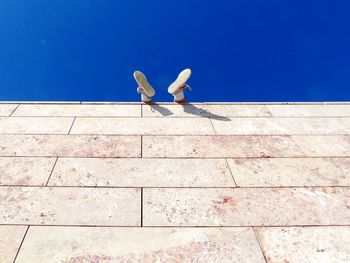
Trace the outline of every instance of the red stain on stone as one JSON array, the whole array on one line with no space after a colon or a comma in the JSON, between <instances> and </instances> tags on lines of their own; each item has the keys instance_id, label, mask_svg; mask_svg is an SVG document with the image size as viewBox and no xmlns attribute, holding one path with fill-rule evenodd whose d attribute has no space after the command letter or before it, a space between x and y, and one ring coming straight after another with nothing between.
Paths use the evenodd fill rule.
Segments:
<instances>
[{"instance_id":1,"label":"red stain on stone","mask_svg":"<svg viewBox=\"0 0 350 263\"><path fill-rule=\"evenodd\" d=\"M65 263L91 263L108 262L106 261L110 262L114 259L113 258L109 256L99 255L82 255L84 256L79 256L73 257L65 261Z\"/></svg>"},{"instance_id":2,"label":"red stain on stone","mask_svg":"<svg viewBox=\"0 0 350 263\"><path fill-rule=\"evenodd\" d=\"M152 250L148 252L140 253L130 253L112 258L111 262L129 263L134 262L141 262L145 263L158 262L162 262L177 263L188 262L188 259L192 259L191 262L220 262L221 257L218 254L226 252L228 256L231 246L231 242L220 242L220 248L219 250L217 241L215 237L208 236L207 240L195 241L189 242L189 243L164 249ZM104 261L82 261L84 262L106 262ZM81 261L69 261L69 263L76 263Z\"/></svg>"},{"instance_id":3,"label":"red stain on stone","mask_svg":"<svg viewBox=\"0 0 350 263\"><path fill-rule=\"evenodd\" d=\"M220 197L220 201L214 200L212 201L216 204L233 204L233 198L230 196L220 196L219 199Z\"/></svg>"},{"instance_id":4,"label":"red stain on stone","mask_svg":"<svg viewBox=\"0 0 350 263\"><path fill-rule=\"evenodd\" d=\"M244 164L244 160L240 159L235 159L234 162L235 164L240 165Z\"/></svg>"},{"instance_id":5,"label":"red stain on stone","mask_svg":"<svg viewBox=\"0 0 350 263\"><path fill-rule=\"evenodd\" d=\"M229 205L233 205L234 203L234 201L232 197L230 196L220 196L218 199L220 200L215 200L211 201L213 202L212 208L216 214L220 215L224 215L228 210L227 209L232 207Z\"/></svg>"},{"instance_id":6,"label":"red stain on stone","mask_svg":"<svg viewBox=\"0 0 350 263\"><path fill-rule=\"evenodd\" d=\"M227 198L227 197L223 199L224 204L225 203L229 203L227 202L231 199L229 198Z\"/></svg>"}]
</instances>

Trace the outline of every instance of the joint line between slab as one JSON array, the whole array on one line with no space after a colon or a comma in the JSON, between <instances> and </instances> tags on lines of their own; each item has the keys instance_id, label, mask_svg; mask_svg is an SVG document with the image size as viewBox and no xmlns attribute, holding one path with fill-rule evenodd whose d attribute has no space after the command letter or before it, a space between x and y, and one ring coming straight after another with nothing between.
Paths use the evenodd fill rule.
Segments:
<instances>
[{"instance_id":1,"label":"joint line between slab","mask_svg":"<svg viewBox=\"0 0 350 263\"><path fill-rule=\"evenodd\" d=\"M26 237L28 231L30 227L30 225L28 225L28 226L21 242L16 254L14 259L13 262L14 263L16 262L18 255L22 247L24 241Z\"/></svg>"},{"instance_id":2,"label":"joint line between slab","mask_svg":"<svg viewBox=\"0 0 350 263\"><path fill-rule=\"evenodd\" d=\"M225 157L226 164L231 174L231 176L235 185L235 187L239 187L238 186L234 177L233 173L229 164L226 158Z\"/></svg>"},{"instance_id":3,"label":"joint line between slab","mask_svg":"<svg viewBox=\"0 0 350 263\"><path fill-rule=\"evenodd\" d=\"M217 133L214 126L211 118L208 118L214 131L215 135L217 135Z\"/></svg>"},{"instance_id":4,"label":"joint line between slab","mask_svg":"<svg viewBox=\"0 0 350 263\"><path fill-rule=\"evenodd\" d=\"M89 118L130 118L139 119L137 118L159 119L163 118L168 119L196 119L211 118L204 115L199 117L183 116L175 116L171 117L159 116L142 116L133 116L123 115L119 116L111 115L77 115L79 116L71 115L26 115L16 115L10 117L17 118L66 118L70 117ZM241 115L243 116L223 116L231 119L249 119L253 118L260 119L283 119L287 118L294 119L315 119L319 118L328 119L336 118L343 119L349 119L350 115L342 116L327 116L323 115L315 116L247 116ZM1 117L6 117L5 115Z\"/></svg>"},{"instance_id":5,"label":"joint line between slab","mask_svg":"<svg viewBox=\"0 0 350 263\"><path fill-rule=\"evenodd\" d=\"M141 145L141 150L140 157L143 158L143 135L141 135L141 143L140 147Z\"/></svg>"},{"instance_id":6,"label":"joint line between slab","mask_svg":"<svg viewBox=\"0 0 350 263\"><path fill-rule=\"evenodd\" d=\"M323 158L332 159L350 159L350 155L348 156L337 156L330 156L294 156L290 157L282 156L275 157L275 156L268 157L254 156L240 156L232 157L228 156L224 157L190 157L186 156L178 157L177 156L173 157L142 157L145 159L166 159L170 160L185 159L197 160L204 159L216 160L233 159L325 159ZM132 157L134 156L129 157L107 156L63 156L51 155L47 156L39 155L0 155L0 158L54 158L58 157L68 159L102 159L136 159L140 157Z\"/></svg>"},{"instance_id":7,"label":"joint line between slab","mask_svg":"<svg viewBox=\"0 0 350 263\"><path fill-rule=\"evenodd\" d=\"M335 227L349 227L350 229L350 224L334 224L312 225L222 225L190 225L189 226L183 225L144 225L143 228L221 228L248 228L252 227L261 228L312 228ZM36 224L14 223L0 223L0 226L24 226L47 227L79 227L94 228L98 227L109 228L140 228L140 225L100 225L96 224L92 225L88 225L66 224Z\"/></svg>"},{"instance_id":8,"label":"joint line between slab","mask_svg":"<svg viewBox=\"0 0 350 263\"><path fill-rule=\"evenodd\" d=\"M143 227L143 188L141 188L141 227Z\"/></svg>"},{"instance_id":9,"label":"joint line between slab","mask_svg":"<svg viewBox=\"0 0 350 263\"><path fill-rule=\"evenodd\" d=\"M260 249L261 252L263 256L266 263L268 262L262 247L260 243L254 227L252 227L252 229L254 233L256 239L259 245Z\"/></svg>"},{"instance_id":10,"label":"joint line between slab","mask_svg":"<svg viewBox=\"0 0 350 263\"><path fill-rule=\"evenodd\" d=\"M105 189L133 189L137 188L152 189L233 189L231 190L238 189L299 189L304 188L308 189L313 188L349 188L350 190L350 185L313 185L303 186L299 185L289 186L236 186L238 187L232 186L142 186L138 185L132 186L120 186L102 185L98 186L92 185L49 185L51 186L45 185L27 185L5 184L0 184L0 188L16 187L19 188L42 188L46 187L55 188L82 188Z\"/></svg>"},{"instance_id":11,"label":"joint line between slab","mask_svg":"<svg viewBox=\"0 0 350 263\"><path fill-rule=\"evenodd\" d=\"M70 134L76 119L76 118L75 116L72 122L71 126L69 130L68 135Z\"/></svg>"},{"instance_id":12,"label":"joint line between slab","mask_svg":"<svg viewBox=\"0 0 350 263\"><path fill-rule=\"evenodd\" d=\"M310 137L315 136L315 137L320 136L324 137L339 136L350 136L350 133L345 132L343 133L314 133L316 134L308 133L288 133L272 134L274 133L266 134L246 134L242 133L238 134L193 134L177 133L179 134L174 133L170 134L164 133L159 134L155 133L95 133L76 133L70 134L69 130L69 134L61 133L35 133L31 132L25 133L26 132L20 133L16 132L12 133L0 133L0 136L60 136L70 135L79 136L97 136L132 137L140 136L155 137L212 137L216 136L221 137L293 137L306 136Z\"/></svg>"},{"instance_id":13,"label":"joint line between slab","mask_svg":"<svg viewBox=\"0 0 350 263\"><path fill-rule=\"evenodd\" d=\"M49 181L52 175L55 168L56 164L58 160L58 158L57 156L53 166L49 176L45 185L46 186L48 186Z\"/></svg>"},{"instance_id":14,"label":"joint line between slab","mask_svg":"<svg viewBox=\"0 0 350 263\"><path fill-rule=\"evenodd\" d=\"M10 117L11 117L20 105L19 103L11 113L9 116Z\"/></svg>"},{"instance_id":15,"label":"joint line between slab","mask_svg":"<svg viewBox=\"0 0 350 263\"><path fill-rule=\"evenodd\" d=\"M171 160L186 159L195 160L208 159L212 160L239 159L296 159L325 159L323 158L332 159L350 159L350 156L294 156L290 157L280 156L276 157L272 156L271 157L249 156L225 157L189 157L185 156L181 157L175 157L142 157L145 159L166 159ZM132 157L134 156L129 157L103 156L104 157L96 156L61 156L53 155L49 156L35 155L0 155L0 158L57 158L57 157L65 159L136 159L140 157Z\"/></svg>"},{"instance_id":16,"label":"joint line between slab","mask_svg":"<svg viewBox=\"0 0 350 263\"><path fill-rule=\"evenodd\" d=\"M19 188L43 188L47 187L54 188L78 188L78 189L82 188L103 189L133 189L137 188L152 189L194 189L192 190L201 189L233 189L231 190L240 189L300 189L304 188L308 189L317 188L348 188L350 191L350 185L324 185L294 186L237 186L239 187L231 186L173 186L142 186L138 185L132 186L119 186L103 185L99 186L91 185L49 185L51 186L45 185L22 185L4 184L0 184L0 188L16 187Z\"/></svg>"}]
</instances>

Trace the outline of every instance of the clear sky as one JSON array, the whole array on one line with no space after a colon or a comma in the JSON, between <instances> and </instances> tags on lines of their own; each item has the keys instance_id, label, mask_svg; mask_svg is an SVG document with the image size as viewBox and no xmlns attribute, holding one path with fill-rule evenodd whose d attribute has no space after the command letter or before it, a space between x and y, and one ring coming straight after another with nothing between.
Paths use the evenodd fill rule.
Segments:
<instances>
[{"instance_id":1,"label":"clear sky","mask_svg":"<svg viewBox=\"0 0 350 263\"><path fill-rule=\"evenodd\" d=\"M194 90L188 94L188 100L195 101L350 101L350 1L343 0L164 0L0 0L0 100L59 100L98 101L139 101L132 73L135 69L144 71L157 93L154 101L172 101L171 97L166 91L168 86L182 69L188 67L192 68L193 75L189 83Z\"/></svg>"}]
</instances>

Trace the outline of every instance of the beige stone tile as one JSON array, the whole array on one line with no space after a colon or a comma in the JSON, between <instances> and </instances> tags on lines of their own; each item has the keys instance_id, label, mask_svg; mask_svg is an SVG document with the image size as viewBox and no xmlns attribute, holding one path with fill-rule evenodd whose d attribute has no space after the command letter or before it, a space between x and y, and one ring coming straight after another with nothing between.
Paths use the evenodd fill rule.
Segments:
<instances>
[{"instance_id":1,"label":"beige stone tile","mask_svg":"<svg viewBox=\"0 0 350 263\"><path fill-rule=\"evenodd\" d=\"M184 118L180 119L166 118L77 118L71 132L73 134L112 134L129 135L129 134L136 135L193 135L198 134L211 135L215 134L214 130L209 119L204 119Z\"/></svg>"},{"instance_id":2,"label":"beige stone tile","mask_svg":"<svg viewBox=\"0 0 350 263\"><path fill-rule=\"evenodd\" d=\"M275 135L302 134L350 134L350 118L231 118L230 121L222 121L213 119L212 122L217 134L230 135L270 135L277 134Z\"/></svg>"},{"instance_id":3,"label":"beige stone tile","mask_svg":"<svg viewBox=\"0 0 350 263\"><path fill-rule=\"evenodd\" d=\"M0 262L3 263L10 263L14 262L14 260L21 243L27 228L27 226L0 226Z\"/></svg>"},{"instance_id":4,"label":"beige stone tile","mask_svg":"<svg viewBox=\"0 0 350 263\"><path fill-rule=\"evenodd\" d=\"M130 187L231 187L235 186L230 172L225 160L183 159L139 159L135 158L131 159L113 159L109 158L105 159L97 158L60 158L50 179L49 185L62 186L107 186Z\"/></svg>"},{"instance_id":5,"label":"beige stone tile","mask_svg":"<svg viewBox=\"0 0 350 263\"><path fill-rule=\"evenodd\" d=\"M139 157L141 150L141 138L138 136L99 136L77 135L0 135L0 156L46 156L50 157L54 156L63 157Z\"/></svg>"},{"instance_id":6,"label":"beige stone tile","mask_svg":"<svg viewBox=\"0 0 350 263\"><path fill-rule=\"evenodd\" d=\"M5 101L0 101L0 104L5 103L10 103L27 104L79 104L82 102L76 101L9 101L3 102Z\"/></svg>"},{"instance_id":7,"label":"beige stone tile","mask_svg":"<svg viewBox=\"0 0 350 263\"><path fill-rule=\"evenodd\" d=\"M143 105L142 108L144 117L163 117L161 116L170 117L206 117L217 118L223 120L229 120L225 117L250 116L271 116L271 114L265 105L215 105L195 104L175 105L159 104L157 105Z\"/></svg>"},{"instance_id":8,"label":"beige stone tile","mask_svg":"<svg viewBox=\"0 0 350 263\"><path fill-rule=\"evenodd\" d=\"M293 135L292 137L302 150L306 156L317 157L350 157L350 135L315 135L311 136L305 135Z\"/></svg>"},{"instance_id":9,"label":"beige stone tile","mask_svg":"<svg viewBox=\"0 0 350 263\"><path fill-rule=\"evenodd\" d=\"M66 187L62 188L42 187L0 187L0 218L0 224L28 224L35 225L39 224L48 225L97 225L106 226L110 225L117 226L140 226L141 205L140 198L140 189L134 188L78 188Z\"/></svg>"},{"instance_id":10,"label":"beige stone tile","mask_svg":"<svg viewBox=\"0 0 350 263\"><path fill-rule=\"evenodd\" d=\"M265 157L269 156L274 157L288 157L303 156L303 153L290 136L143 136L143 157L150 157L215 157L219 158L230 157Z\"/></svg>"},{"instance_id":11,"label":"beige stone tile","mask_svg":"<svg viewBox=\"0 0 350 263\"><path fill-rule=\"evenodd\" d=\"M194 188L190 189L180 188L144 188L143 193L143 220L144 226L275 226L298 225L333 225L349 224L350 216L350 188L230 188L210 188Z\"/></svg>"},{"instance_id":12,"label":"beige stone tile","mask_svg":"<svg viewBox=\"0 0 350 263\"><path fill-rule=\"evenodd\" d=\"M141 105L146 104L140 101L138 102L123 101L125 102L117 101L119 102L113 101L82 101L81 104L99 105Z\"/></svg>"},{"instance_id":13,"label":"beige stone tile","mask_svg":"<svg viewBox=\"0 0 350 263\"><path fill-rule=\"evenodd\" d=\"M58 105L43 105L28 104L24 105L20 105L13 116L93 116L116 117L141 117L141 105L83 105L68 105L64 104Z\"/></svg>"},{"instance_id":14,"label":"beige stone tile","mask_svg":"<svg viewBox=\"0 0 350 263\"><path fill-rule=\"evenodd\" d=\"M0 118L0 134L68 134L69 130L72 125L74 118L62 118L40 117L6 117L4 118Z\"/></svg>"},{"instance_id":15,"label":"beige stone tile","mask_svg":"<svg viewBox=\"0 0 350 263\"><path fill-rule=\"evenodd\" d=\"M256 231L261 245L268 262L288 262L292 263L307 262L331 263L350 262L350 227L333 227L297 227L257 228Z\"/></svg>"},{"instance_id":16,"label":"beige stone tile","mask_svg":"<svg viewBox=\"0 0 350 263\"><path fill-rule=\"evenodd\" d=\"M24 157L0 157L0 185L39 185L44 186L48 179L56 159L57 158L46 158Z\"/></svg>"},{"instance_id":17,"label":"beige stone tile","mask_svg":"<svg viewBox=\"0 0 350 263\"><path fill-rule=\"evenodd\" d=\"M218 262L222 263L241 262L264 262L263 256L258 243L251 228L122 228L46 227L31 227L25 241L17 258L17 263L38 262L139 262L147 263L156 262Z\"/></svg>"},{"instance_id":18,"label":"beige stone tile","mask_svg":"<svg viewBox=\"0 0 350 263\"><path fill-rule=\"evenodd\" d=\"M15 110L18 105L19 104L0 104L0 116L10 116L13 111Z\"/></svg>"},{"instance_id":19,"label":"beige stone tile","mask_svg":"<svg viewBox=\"0 0 350 263\"><path fill-rule=\"evenodd\" d=\"M296 116L300 117L302 116L309 117L313 117L320 116L318 117L327 116L331 117L344 116L350 116L350 105L315 105L309 104L311 105L267 105L267 107L273 116Z\"/></svg>"},{"instance_id":20,"label":"beige stone tile","mask_svg":"<svg viewBox=\"0 0 350 263\"><path fill-rule=\"evenodd\" d=\"M281 186L350 186L349 168L350 166L350 158L263 158L251 158L245 159L242 158L238 159L228 159L229 164L237 185L243 187L258 187Z\"/></svg>"}]
</instances>

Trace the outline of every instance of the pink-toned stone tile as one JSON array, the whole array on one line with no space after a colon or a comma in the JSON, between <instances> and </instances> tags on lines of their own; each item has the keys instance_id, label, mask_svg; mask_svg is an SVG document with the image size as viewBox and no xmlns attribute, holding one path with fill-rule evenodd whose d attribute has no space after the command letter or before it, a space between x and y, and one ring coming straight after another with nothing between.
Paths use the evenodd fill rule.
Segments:
<instances>
[{"instance_id":1,"label":"pink-toned stone tile","mask_svg":"<svg viewBox=\"0 0 350 263\"><path fill-rule=\"evenodd\" d=\"M238 159L228 159L229 164L237 185L243 187L252 187L285 186L350 186L349 168L350 166L350 158L263 158L249 158L247 159L242 158Z\"/></svg>"},{"instance_id":2,"label":"pink-toned stone tile","mask_svg":"<svg viewBox=\"0 0 350 263\"><path fill-rule=\"evenodd\" d=\"M273 116L283 116L306 117L315 117L319 116L320 117L324 116L335 117L345 116L350 117L350 105L319 105L313 104L315 105L309 104L311 105L267 105L267 107Z\"/></svg>"},{"instance_id":3,"label":"pink-toned stone tile","mask_svg":"<svg viewBox=\"0 0 350 263\"><path fill-rule=\"evenodd\" d=\"M143 220L144 226L276 226L299 225L339 225L350 224L350 188L225 188L205 188L194 188L190 189L180 188L144 188L143 193Z\"/></svg>"},{"instance_id":4,"label":"pink-toned stone tile","mask_svg":"<svg viewBox=\"0 0 350 263\"><path fill-rule=\"evenodd\" d=\"M140 101L126 101L122 102L118 101L82 101L81 104L98 105L144 105L144 103Z\"/></svg>"},{"instance_id":5,"label":"pink-toned stone tile","mask_svg":"<svg viewBox=\"0 0 350 263\"><path fill-rule=\"evenodd\" d=\"M139 157L141 152L141 138L138 136L105 136L73 135L0 135L0 156L46 156L50 157L54 156L63 157Z\"/></svg>"},{"instance_id":6,"label":"pink-toned stone tile","mask_svg":"<svg viewBox=\"0 0 350 263\"><path fill-rule=\"evenodd\" d=\"M140 189L134 188L77 188L67 187L63 188L39 187L0 187L0 223L3 224L57 225L99 225L106 226L110 225L115 226L139 226L141 210Z\"/></svg>"},{"instance_id":7,"label":"pink-toned stone tile","mask_svg":"<svg viewBox=\"0 0 350 263\"><path fill-rule=\"evenodd\" d=\"M350 134L350 118L230 118L230 121L222 121L213 119L212 122L217 134L228 135L270 135L277 134L275 135L306 134Z\"/></svg>"},{"instance_id":8,"label":"pink-toned stone tile","mask_svg":"<svg viewBox=\"0 0 350 263\"><path fill-rule=\"evenodd\" d=\"M13 111L15 110L18 105L19 104L0 104L0 116L10 116Z\"/></svg>"},{"instance_id":9,"label":"pink-toned stone tile","mask_svg":"<svg viewBox=\"0 0 350 263\"><path fill-rule=\"evenodd\" d=\"M19 248L27 228L26 226L0 226L0 262L3 263L10 263L14 262L15 257Z\"/></svg>"},{"instance_id":10,"label":"pink-toned stone tile","mask_svg":"<svg viewBox=\"0 0 350 263\"><path fill-rule=\"evenodd\" d=\"M209 119L205 119L183 118L179 119L165 118L77 118L71 132L73 134L115 134L128 135L128 134L137 135L185 135L204 134L211 135L215 134L214 130Z\"/></svg>"},{"instance_id":11,"label":"pink-toned stone tile","mask_svg":"<svg viewBox=\"0 0 350 263\"><path fill-rule=\"evenodd\" d=\"M82 101L81 104L96 105L121 105L136 104L140 105L144 103L140 101L141 102L124 102L102 101Z\"/></svg>"},{"instance_id":12,"label":"pink-toned stone tile","mask_svg":"<svg viewBox=\"0 0 350 263\"><path fill-rule=\"evenodd\" d=\"M350 135L315 135L311 136L307 135L293 135L292 137L302 150L306 156L317 157L350 157Z\"/></svg>"},{"instance_id":13,"label":"pink-toned stone tile","mask_svg":"<svg viewBox=\"0 0 350 263\"><path fill-rule=\"evenodd\" d=\"M56 158L47 158L25 157L0 157L0 185L45 185L49 177L51 171L55 162Z\"/></svg>"},{"instance_id":14,"label":"pink-toned stone tile","mask_svg":"<svg viewBox=\"0 0 350 263\"><path fill-rule=\"evenodd\" d=\"M49 185L62 186L107 186L130 187L224 187L235 186L233 179L225 160L209 159L211 160L197 159L139 159L135 158L129 159L113 159L109 158L105 159L97 158L59 158L49 182Z\"/></svg>"},{"instance_id":15,"label":"pink-toned stone tile","mask_svg":"<svg viewBox=\"0 0 350 263\"><path fill-rule=\"evenodd\" d=\"M307 262L331 263L350 262L350 226L345 227L334 226L330 227L293 227L257 228L256 230L258 238L268 262L288 262L292 263Z\"/></svg>"},{"instance_id":16,"label":"pink-toned stone tile","mask_svg":"<svg viewBox=\"0 0 350 263\"><path fill-rule=\"evenodd\" d=\"M183 263L196 262L218 262L223 263L240 262L263 263L264 259L258 243L251 228L121 228L47 227L31 227L25 241L17 258L17 263L38 262L139 262L147 263L160 262L179 262Z\"/></svg>"},{"instance_id":17,"label":"pink-toned stone tile","mask_svg":"<svg viewBox=\"0 0 350 263\"><path fill-rule=\"evenodd\" d=\"M31 105L40 104L79 104L82 102L76 101L9 101L3 102L5 101L0 101L0 104L7 103L11 103L11 104L15 103L22 104L33 104Z\"/></svg>"},{"instance_id":18,"label":"pink-toned stone tile","mask_svg":"<svg viewBox=\"0 0 350 263\"><path fill-rule=\"evenodd\" d=\"M195 104L175 105L159 104L157 105L143 105L142 108L144 117L160 117L164 116L167 117L208 117L220 119L223 121L228 120L226 117L251 116L271 116L271 114L265 105L217 105Z\"/></svg>"},{"instance_id":19,"label":"pink-toned stone tile","mask_svg":"<svg viewBox=\"0 0 350 263\"><path fill-rule=\"evenodd\" d=\"M143 157L186 157L190 158L201 157L215 157L219 158L228 157L288 157L303 156L303 153L290 136L143 136Z\"/></svg>"},{"instance_id":20,"label":"pink-toned stone tile","mask_svg":"<svg viewBox=\"0 0 350 263\"><path fill-rule=\"evenodd\" d=\"M74 118L62 118L40 117L6 117L4 118L0 118L0 134L68 134Z\"/></svg>"},{"instance_id":21,"label":"pink-toned stone tile","mask_svg":"<svg viewBox=\"0 0 350 263\"><path fill-rule=\"evenodd\" d=\"M75 105L63 104L57 105L53 104L49 105L39 104L41 105L29 104L20 105L14 114L14 116L92 116L115 117L141 117L141 105L89 105L85 104Z\"/></svg>"}]
</instances>

